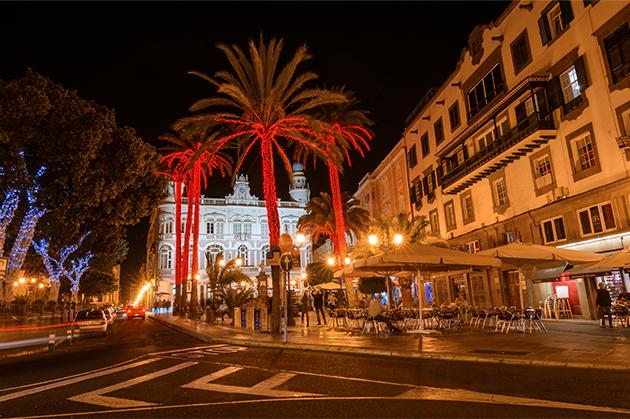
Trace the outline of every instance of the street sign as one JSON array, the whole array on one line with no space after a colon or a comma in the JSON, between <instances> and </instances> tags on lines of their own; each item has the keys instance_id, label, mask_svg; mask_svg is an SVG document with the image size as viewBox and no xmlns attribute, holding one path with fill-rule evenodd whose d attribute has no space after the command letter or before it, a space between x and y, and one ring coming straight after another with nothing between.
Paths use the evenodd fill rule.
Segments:
<instances>
[{"instance_id":1,"label":"street sign","mask_svg":"<svg viewBox=\"0 0 630 419\"><path fill-rule=\"evenodd\" d=\"M280 263L280 256L281 252L279 251L268 251L266 255L266 265L269 266L278 266Z\"/></svg>"},{"instance_id":2,"label":"street sign","mask_svg":"<svg viewBox=\"0 0 630 419\"><path fill-rule=\"evenodd\" d=\"M281 256L280 261L280 266L283 271L288 272L293 268L293 258L291 254L290 253L286 253Z\"/></svg>"}]
</instances>

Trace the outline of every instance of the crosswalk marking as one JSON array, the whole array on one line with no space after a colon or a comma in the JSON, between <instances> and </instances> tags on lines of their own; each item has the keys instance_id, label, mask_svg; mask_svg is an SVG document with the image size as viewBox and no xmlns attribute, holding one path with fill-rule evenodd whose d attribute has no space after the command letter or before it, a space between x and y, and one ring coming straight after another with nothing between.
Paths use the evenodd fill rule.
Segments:
<instances>
[{"instance_id":1,"label":"crosswalk marking","mask_svg":"<svg viewBox=\"0 0 630 419\"><path fill-rule=\"evenodd\" d=\"M180 370L198 364L195 362L186 362L163 370L143 375L129 380L75 396L69 398L68 400L107 407L114 408L125 408L153 406L157 404L155 403L109 396L105 396L104 394L130 387Z\"/></svg>"},{"instance_id":2,"label":"crosswalk marking","mask_svg":"<svg viewBox=\"0 0 630 419\"><path fill-rule=\"evenodd\" d=\"M113 368L103 370L88 374L66 379L42 386L27 389L12 393L7 394L0 396L0 402L2 402L30 395L57 388L83 381L115 373L133 368L151 363L159 360L162 358L151 358Z\"/></svg>"},{"instance_id":3,"label":"crosswalk marking","mask_svg":"<svg viewBox=\"0 0 630 419\"><path fill-rule=\"evenodd\" d=\"M187 388L210 391L225 393L231 393L253 395L263 396L276 398L297 397L309 397L320 396L320 394L312 393L278 390L273 388L284 383L296 375L289 373L279 373L251 387L217 384L212 382L220 378L235 373L243 368L231 366L202 377L182 386L182 388Z\"/></svg>"},{"instance_id":4,"label":"crosswalk marking","mask_svg":"<svg viewBox=\"0 0 630 419\"><path fill-rule=\"evenodd\" d=\"M227 346L227 344L214 344L212 345L200 346L194 347L190 347L181 349L164 351L159 352L149 353L148 356L165 355L175 354L178 353L191 351L208 349L220 347Z\"/></svg>"}]
</instances>

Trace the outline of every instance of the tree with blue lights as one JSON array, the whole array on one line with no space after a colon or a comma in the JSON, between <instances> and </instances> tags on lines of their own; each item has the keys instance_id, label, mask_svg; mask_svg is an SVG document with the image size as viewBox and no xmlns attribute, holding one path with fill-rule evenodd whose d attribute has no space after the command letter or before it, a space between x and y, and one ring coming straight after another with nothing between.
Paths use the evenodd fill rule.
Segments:
<instances>
[{"instance_id":1,"label":"tree with blue lights","mask_svg":"<svg viewBox=\"0 0 630 419\"><path fill-rule=\"evenodd\" d=\"M70 282L70 289L72 297L72 301L75 302L77 301L78 294L80 287L80 282L83 275L89 268L89 263L93 256L93 254L88 251L84 256L71 260L71 269L64 272L66 277Z\"/></svg>"},{"instance_id":2,"label":"tree with blue lights","mask_svg":"<svg viewBox=\"0 0 630 419\"><path fill-rule=\"evenodd\" d=\"M4 245L7 233L7 229L13 219L19 203L19 194L17 190L12 188L8 188L5 193L5 198L0 209L0 256L4 256Z\"/></svg>"}]
</instances>

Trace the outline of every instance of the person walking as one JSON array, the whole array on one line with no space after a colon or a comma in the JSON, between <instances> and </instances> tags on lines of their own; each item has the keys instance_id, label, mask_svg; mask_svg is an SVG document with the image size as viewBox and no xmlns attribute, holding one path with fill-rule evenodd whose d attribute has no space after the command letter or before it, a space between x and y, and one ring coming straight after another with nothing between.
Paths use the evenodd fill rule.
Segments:
<instances>
[{"instance_id":1,"label":"person walking","mask_svg":"<svg viewBox=\"0 0 630 419\"><path fill-rule=\"evenodd\" d=\"M303 294L301 298L300 311L301 309L301 318L302 326L306 325L306 327L309 327L309 312L311 308L310 296L307 290L304 290ZM304 320L306 316L306 322L305 324Z\"/></svg>"},{"instance_id":2,"label":"person walking","mask_svg":"<svg viewBox=\"0 0 630 419\"><path fill-rule=\"evenodd\" d=\"M316 288L313 293L313 298L315 310L316 312L318 325L321 325L320 318L320 312L321 312L323 323L327 325L325 313L323 309L324 303L324 297L322 291L318 288Z\"/></svg>"},{"instance_id":3,"label":"person walking","mask_svg":"<svg viewBox=\"0 0 630 419\"><path fill-rule=\"evenodd\" d=\"M605 283L601 282L597 291L596 305L598 306L599 315L601 319L601 323L600 327L605 328L605 316L609 316L608 317L609 324L611 328L613 327L612 320L612 316L611 309L612 301L610 295L608 291L605 287Z\"/></svg>"}]
</instances>

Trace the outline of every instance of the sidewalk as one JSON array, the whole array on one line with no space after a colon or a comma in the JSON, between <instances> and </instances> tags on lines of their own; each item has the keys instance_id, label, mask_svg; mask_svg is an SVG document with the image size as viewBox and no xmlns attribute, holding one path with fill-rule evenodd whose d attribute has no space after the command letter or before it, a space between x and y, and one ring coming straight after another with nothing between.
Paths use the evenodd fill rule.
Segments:
<instances>
[{"instance_id":1,"label":"sidewalk","mask_svg":"<svg viewBox=\"0 0 630 419\"><path fill-rule=\"evenodd\" d=\"M507 335L476 329L455 333L420 335L377 335L334 330L325 326L305 328L298 326L289 327L288 344L282 344L282 336L272 336L268 333L255 332L222 325L210 325L204 322L190 320L169 315L150 316L150 318L207 342L226 343L246 346L362 354L457 361L500 363L506 364L582 368L630 371L630 328L601 329L595 321L545 321L549 334L531 334L511 333Z\"/></svg>"}]
</instances>

